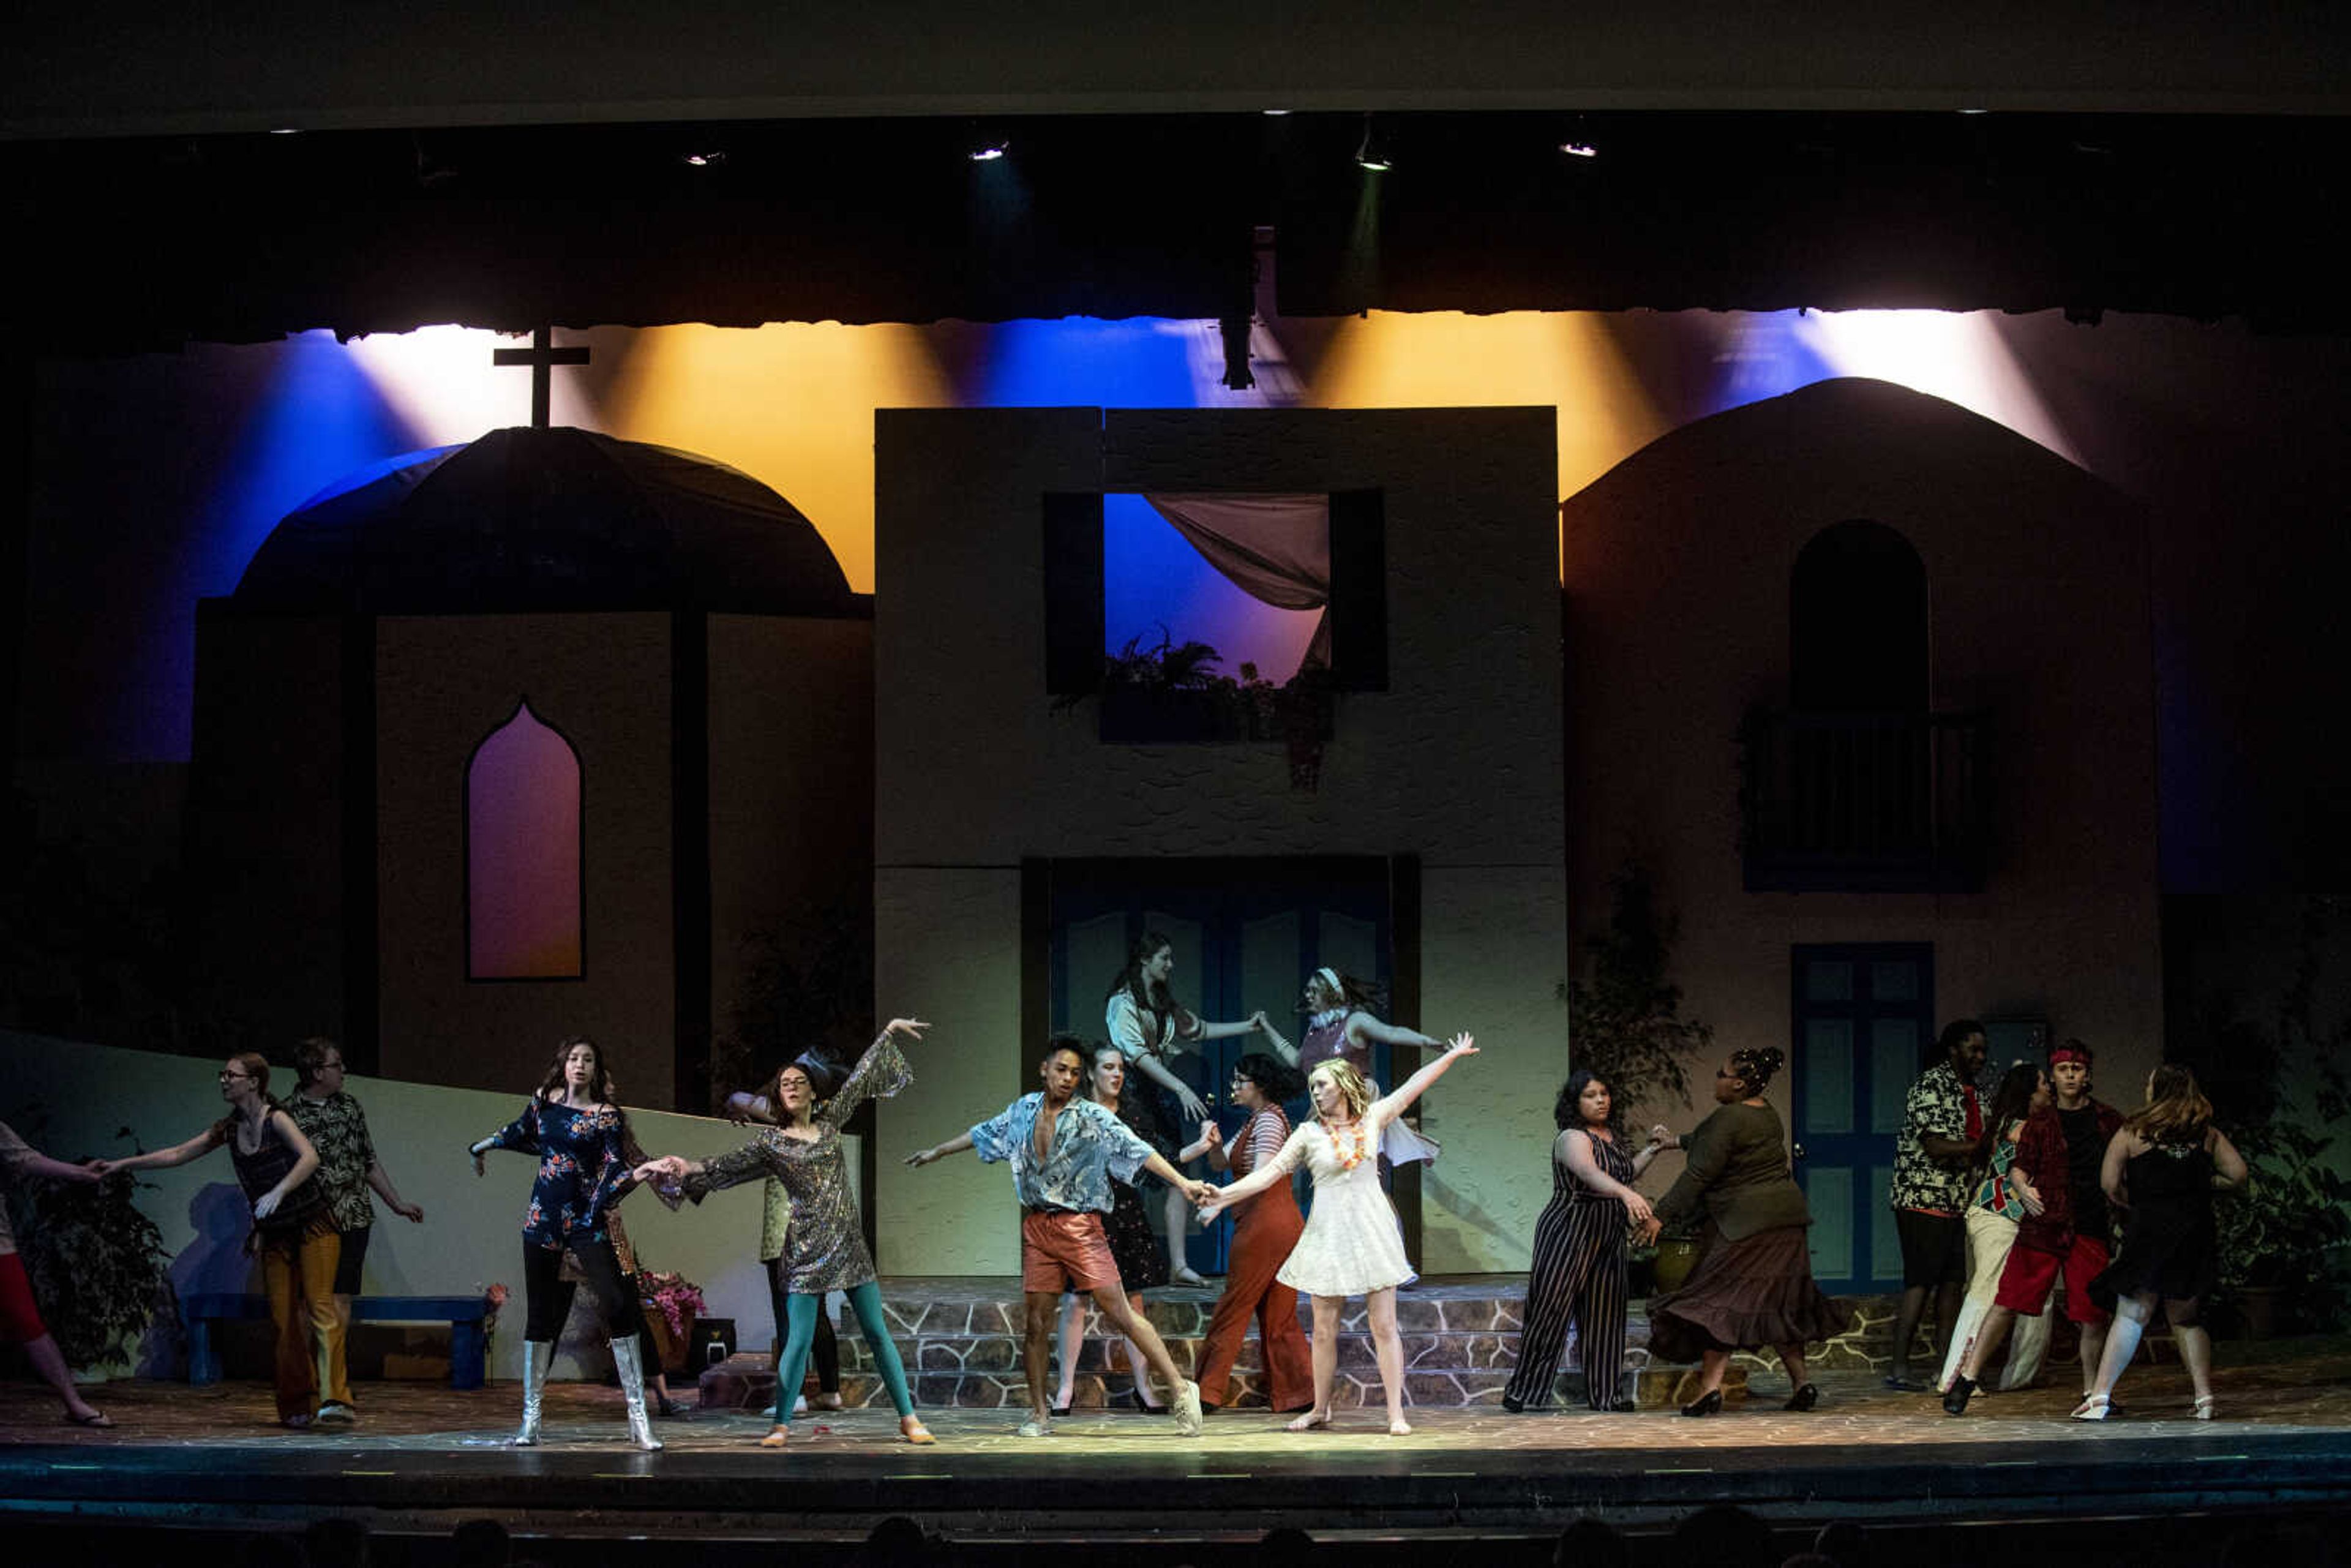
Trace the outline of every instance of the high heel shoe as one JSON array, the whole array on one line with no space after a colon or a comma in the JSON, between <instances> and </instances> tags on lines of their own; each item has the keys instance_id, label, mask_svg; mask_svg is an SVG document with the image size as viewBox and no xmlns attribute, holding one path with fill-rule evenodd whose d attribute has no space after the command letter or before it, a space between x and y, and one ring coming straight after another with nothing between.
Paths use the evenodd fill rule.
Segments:
<instances>
[{"instance_id":1,"label":"high heel shoe","mask_svg":"<svg viewBox=\"0 0 2351 1568\"><path fill-rule=\"evenodd\" d=\"M1705 1417L1719 1414L1723 1402L1719 1388L1707 1391L1696 1400L1680 1406L1680 1415L1686 1417Z\"/></svg>"},{"instance_id":2,"label":"high heel shoe","mask_svg":"<svg viewBox=\"0 0 2351 1568\"><path fill-rule=\"evenodd\" d=\"M1171 1407L1168 1404L1150 1402L1140 1382L1131 1384L1126 1398L1135 1408L1146 1415L1165 1416L1170 1413Z\"/></svg>"},{"instance_id":3,"label":"high heel shoe","mask_svg":"<svg viewBox=\"0 0 2351 1568\"><path fill-rule=\"evenodd\" d=\"M1795 1389L1783 1406L1784 1410L1793 1412L1809 1412L1814 1410L1819 1401L1819 1391L1816 1385L1809 1381Z\"/></svg>"},{"instance_id":4,"label":"high heel shoe","mask_svg":"<svg viewBox=\"0 0 2351 1568\"><path fill-rule=\"evenodd\" d=\"M1169 1281L1171 1284L1186 1287L1205 1287L1207 1283L1207 1280L1186 1265L1178 1265L1170 1271Z\"/></svg>"},{"instance_id":5,"label":"high heel shoe","mask_svg":"<svg viewBox=\"0 0 2351 1568\"><path fill-rule=\"evenodd\" d=\"M2102 1422L2107 1419L2111 1412L2111 1397L2105 1395L2091 1394L2085 1396L2071 1414L2071 1419L2085 1421Z\"/></svg>"}]
</instances>

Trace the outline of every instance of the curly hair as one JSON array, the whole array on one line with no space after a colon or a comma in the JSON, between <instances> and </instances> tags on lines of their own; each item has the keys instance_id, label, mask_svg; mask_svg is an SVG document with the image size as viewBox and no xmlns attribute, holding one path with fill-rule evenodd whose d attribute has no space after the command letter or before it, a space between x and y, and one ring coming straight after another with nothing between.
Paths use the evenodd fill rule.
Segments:
<instances>
[{"instance_id":1,"label":"curly hair","mask_svg":"<svg viewBox=\"0 0 2351 1568\"><path fill-rule=\"evenodd\" d=\"M1588 1069L1579 1069L1571 1073L1559 1091L1554 1106L1555 1127L1562 1131L1584 1125L1580 1110L1580 1101L1586 1089L1593 1082L1598 1082L1610 1092L1610 1113L1607 1124L1614 1124L1617 1111L1612 1086L1599 1074Z\"/></svg>"},{"instance_id":2,"label":"curly hair","mask_svg":"<svg viewBox=\"0 0 2351 1568\"><path fill-rule=\"evenodd\" d=\"M1768 1046L1735 1049L1730 1054L1729 1063L1741 1082L1747 1085L1750 1094L1761 1094L1784 1064L1784 1053L1776 1047Z\"/></svg>"},{"instance_id":3,"label":"curly hair","mask_svg":"<svg viewBox=\"0 0 2351 1568\"><path fill-rule=\"evenodd\" d=\"M1263 1052L1250 1052L1241 1056L1233 1067L1233 1075L1255 1085L1270 1102L1278 1103L1295 1098L1305 1092L1305 1078L1301 1073L1278 1058Z\"/></svg>"}]
</instances>

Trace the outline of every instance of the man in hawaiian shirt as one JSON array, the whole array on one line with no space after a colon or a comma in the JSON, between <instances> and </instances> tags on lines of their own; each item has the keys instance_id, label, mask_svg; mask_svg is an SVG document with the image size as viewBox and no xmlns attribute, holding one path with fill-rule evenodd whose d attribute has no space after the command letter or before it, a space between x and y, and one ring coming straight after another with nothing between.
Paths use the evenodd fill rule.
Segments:
<instances>
[{"instance_id":1,"label":"man in hawaiian shirt","mask_svg":"<svg viewBox=\"0 0 2351 1568\"><path fill-rule=\"evenodd\" d=\"M355 1421L357 1414L349 1385L346 1352L349 1328L374 1215L367 1190L372 1186L392 1211L415 1223L424 1219L423 1208L402 1199L376 1155L361 1106L344 1088L346 1064L335 1040L313 1037L296 1048L297 1090L286 1107L319 1154L318 1181L327 1195L342 1245L333 1284L337 1325L331 1339L319 1347L321 1388L327 1393L315 1419L322 1423Z\"/></svg>"},{"instance_id":2,"label":"man in hawaiian shirt","mask_svg":"<svg viewBox=\"0 0 2351 1568\"><path fill-rule=\"evenodd\" d=\"M1905 1290L1898 1309L1887 1388L1923 1393L1927 1386L1910 1374L1912 1346L1930 1290L1937 1299L1935 1359L1940 1365L1964 1296L1967 1280L1965 1214L1972 1194L1968 1167L1983 1126L1976 1081L1988 1057L1985 1028L1974 1019L1959 1019L1943 1029L1930 1063L1907 1092L1893 1170L1891 1202L1902 1252Z\"/></svg>"},{"instance_id":3,"label":"man in hawaiian shirt","mask_svg":"<svg viewBox=\"0 0 2351 1568\"><path fill-rule=\"evenodd\" d=\"M1089 1291L1102 1317L1135 1343L1171 1392L1178 1426L1186 1436L1198 1434L1203 1424L1198 1387L1183 1377L1149 1319L1130 1309L1101 1220L1113 1208L1112 1179L1131 1183L1137 1169L1146 1169L1197 1204L1214 1194L1211 1184L1189 1180L1101 1104L1076 1095L1087 1061L1084 1045L1072 1035L1054 1035L1039 1067L1043 1091L1030 1093L957 1138L909 1156L906 1163L917 1167L972 1148L985 1163L1009 1161L1023 1212L1024 1368L1033 1413L1019 1428L1021 1437L1044 1437L1050 1431L1048 1368L1059 1299L1065 1288Z\"/></svg>"}]
</instances>

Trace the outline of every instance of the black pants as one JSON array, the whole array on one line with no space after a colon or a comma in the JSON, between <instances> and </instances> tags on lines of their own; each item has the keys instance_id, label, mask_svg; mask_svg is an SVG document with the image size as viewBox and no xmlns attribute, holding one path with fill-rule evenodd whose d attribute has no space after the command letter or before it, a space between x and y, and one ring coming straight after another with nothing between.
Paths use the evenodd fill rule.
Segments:
<instances>
[{"instance_id":1,"label":"black pants","mask_svg":"<svg viewBox=\"0 0 2351 1568\"><path fill-rule=\"evenodd\" d=\"M559 1278L562 1251L526 1244L524 1250L524 1275L527 1308L526 1340L549 1343L559 1339L572 1305L575 1285ZM635 1291L627 1285L609 1241L573 1241L569 1246L601 1307L607 1336L613 1339L640 1334L643 1328Z\"/></svg>"},{"instance_id":2,"label":"black pants","mask_svg":"<svg viewBox=\"0 0 2351 1568\"><path fill-rule=\"evenodd\" d=\"M820 1310L818 1315L810 1354L818 1375L820 1392L837 1395L841 1389L841 1366L838 1336L830 1314ZM768 1269L778 1355L787 1337L786 1314L786 1261L781 1258L768 1261ZM789 1407L779 1415L779 1419L789 1419Z\"/></svg>"}]
</instances>

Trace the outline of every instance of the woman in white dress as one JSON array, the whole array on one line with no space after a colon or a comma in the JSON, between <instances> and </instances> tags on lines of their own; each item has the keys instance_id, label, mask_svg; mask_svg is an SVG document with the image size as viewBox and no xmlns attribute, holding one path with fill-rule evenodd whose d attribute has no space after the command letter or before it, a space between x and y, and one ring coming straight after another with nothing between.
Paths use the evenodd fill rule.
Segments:
<instances>
[{"instance_id":1,"label":"woman in white dress","mask_svg":"<svg viewBox=\"0 0 2351 1568\"><path fill-rule=\"evenodd\" d=\"M1342 1310L1348 1297L1364 1295L1392 1435L1407 1435L1412 1429L1403 1414L1403 1350L1396 1322L1395 1289L1416 1277L1407 1260L1395 1212L1377 1179L1377 1155L1384 1131L1461 1057L1478 1052L1471 1035L1455 1035L1445 1054L1423 1066L1394 1092L1374 1101L1361 1074L1342 1059L1317 1065L1308 1082L1315 1119L1293 1132L1278 1155L1241 1180L1224 1186L1200 1211L1204 1220L1282 1180L1303 1163L1314 1180L1314 1197L1302 1236L1276 1278L1312 1299L1314 1406L1287 1426L1295 1432L1330 1424Z\"/></svg>"}]
</instances>

